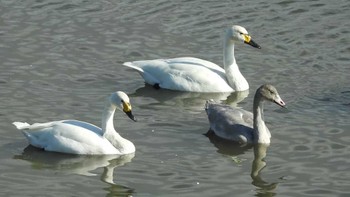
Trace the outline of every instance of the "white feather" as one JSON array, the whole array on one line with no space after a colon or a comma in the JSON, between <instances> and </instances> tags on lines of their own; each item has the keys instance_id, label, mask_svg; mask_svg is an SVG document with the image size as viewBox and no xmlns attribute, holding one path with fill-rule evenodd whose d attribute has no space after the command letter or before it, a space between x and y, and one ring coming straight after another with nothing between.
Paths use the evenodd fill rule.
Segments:
<instances>
[{"instance_id":1,"label":"white feather","mask_svg":"<svg viewBox=\"0 0 350 197\"><path fill-rule=\"evenodd\" d=\"M249 89L248 83L241 73L235 60L234 55L234 42L245 42L245 39L248 35L247 31L241 26L233 26L226 31L224 42L224 69L217 65L211 62L197 58L189 57L182 57L170 59L140 60L142 61L125 62L123 65L136 70L144 78L145 82L151 85L157 85L161 88L173 90L195 92L226 92L243 91ZM260 48L257 44L255 47Z\"/></svg>"}]
</instances>

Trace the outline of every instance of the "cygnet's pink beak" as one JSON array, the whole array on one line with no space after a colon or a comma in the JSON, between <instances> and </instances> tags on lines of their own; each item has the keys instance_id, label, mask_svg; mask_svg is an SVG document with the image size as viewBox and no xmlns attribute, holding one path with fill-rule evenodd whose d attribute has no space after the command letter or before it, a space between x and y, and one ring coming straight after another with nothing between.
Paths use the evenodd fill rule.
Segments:
<instances>
[{"instance_id":1,"label":"cygnet's pink beak","mask_svg":"<svg viewBox=\"0 0 350 197\"><path fill-rule=\"evenodd\" d=\"M285 107L286 104L285 103L280 97L279 95L274 101L276 104L282 107Z\"/></svg>"}]
</instances>

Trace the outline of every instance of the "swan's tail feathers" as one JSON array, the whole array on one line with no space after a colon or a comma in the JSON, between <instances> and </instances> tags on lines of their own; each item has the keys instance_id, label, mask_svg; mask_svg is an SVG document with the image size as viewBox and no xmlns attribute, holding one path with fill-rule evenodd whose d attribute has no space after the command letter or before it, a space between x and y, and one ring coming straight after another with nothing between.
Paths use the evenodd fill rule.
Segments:
<instances>
[{"instance_id":1,"label":"swan's tail feathers","mask_svg":"<svg viewBox=\"0 0 350 197\"><path fill-rule=\"evenodd\" d=\"M126 62L122 64L125 66L134 69L144 78L145 82L155 87L156 89L158 86L158 89L161 88L161 84L160 80L155 77L150 73L146 71L141 67L140 67L132 62ZM141 64L140 66L142 66Z\"/></svg>"},{"instance_id":2,"label":"swan's tail feathers","mask_svg":"<svg viewBox=\"0 0 350 197\"><path fill-rule=\"evenodd\" d=\"M12 124L16 126L16 128L20 130L27 129L30 127L30 124L29 124L25 122L13 122Z\"/></svg>"},{"instance_id":3,"label":"swan's tail feathers","mask_svg":"<svg viewBox=\"0 0 350 197\"><path fill-rule=\"evenodd\" d=\"M132 68L136 70L141 73L144 73L143 69L139 67L134 65L132 62L124 62L123 65L127 67Z\"/></svg>"}]
</instances>

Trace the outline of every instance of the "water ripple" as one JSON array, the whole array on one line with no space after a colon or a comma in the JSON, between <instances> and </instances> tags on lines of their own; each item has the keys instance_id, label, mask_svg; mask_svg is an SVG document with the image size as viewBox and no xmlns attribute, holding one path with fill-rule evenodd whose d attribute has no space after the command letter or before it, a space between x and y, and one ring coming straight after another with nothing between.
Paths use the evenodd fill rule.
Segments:
<instances>
[{"instance_id":1,"label":"water ripple","mask_svg":"<svg viewBox=\"0 0 350 197\"><path fill-rule=\"evenodd\" d=\"M349 74L348 69L349 55L349 1L340 1L335 3L324 0L310 1L275 0L268 3L261 1L242 2L238 1L167 1L163 0L118 2L114 1L79 1L65 2L60 0L1 1L0 54L1 58L0 89L1 104L0 141L2 148L0 174L1 195L12 196L50 195L55 196L113 196L117 195L152 196L236 196L348 196L349 164L348 156L350 139L349 131ZM263 83L274 83L288 106L288 110L282 110L271 104L266 104L265 118L272 135L272 141L265 159L266 165L259 180L252 180L250 174L254 155L252 149L239 150L234 146L218 144L204 136L209 127L203 107L204 101L209 97L225 102L236 95L193 94L156 91L146 85L138 74L122 65L124 61L184 56L193 56L206 59L222 65L222 36L224 28L234 24L244 25L257 43L263 47L260 51L238 42L235 53L238 65L250 84L250 93L237 105L249 111L252 107L254 90ZM137 150L134 160L116 172L115 184L106 183L95 177L62 174L62 170L43 169L45 162L30 162L13 158L14 154L19 156L27 144L24 137L10 123L14 121L41 122L62 119L80 119L99 125L105 99L112 91L122 90L130 94L134 112L139 119L138 123L132 123L124 115L117 113L116 129L135 143ZM92 172L99 175L103 169L97 169Z\"/></svg>"}]
</instances>

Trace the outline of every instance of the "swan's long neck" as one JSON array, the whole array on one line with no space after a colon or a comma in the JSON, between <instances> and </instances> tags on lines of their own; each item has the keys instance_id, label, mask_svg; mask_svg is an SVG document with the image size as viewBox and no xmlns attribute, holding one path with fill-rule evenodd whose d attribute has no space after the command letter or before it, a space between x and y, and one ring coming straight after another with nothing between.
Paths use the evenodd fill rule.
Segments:
<instances>
[{"instance_id":1,"label":"swan's long neck","mask_svg":"<svg viewBox=\"0 0 350 197\"><path fill-rule=\"evenodd\" d=\"M112 105L107 102L108 103L105 107L104 113L102 117L102 129L103 135L115 148L119 150L121 154L126 154L131 153L135 151L135 148L133 144L128 140L124 138L114 129L114 125L113 120L116 107Z\"/></svg>"},{"instance_id":2,"label":"swan's long neck","mask_svg":"<svg viewBox=\"0 0 350 197\"><path fill-rule=\"evenodd\" d=\"M255 94L254 100L253 111L253 120L254 138L254 142L257 143L269 144L270 142L271 135L268 129L265 124L264 120L263 109L263 102L264 102L260 94Z\"/></svg>"},{"instance_id":3,"label":"swan's long neck","mask_svg":"<svg viewBox=\"0 0 350 197\"><path fill-rule=\"evenodd\" d=\"M116 133L114 126L113 119L116 107L115 109L115 107L110 105L111 104L106 104L103 115L102 116L102 131L104 134L105 135L109 135L111 133Z\"/></svg>"},{"instance_id":4,"label":"swan's long neck","mask_svg":"<svg viewBox=\"0 0 350 197\"><path fill-rule=\"evenodd\" d=\"M249 89L249 84L241 73L235 59L234 54L234 42L228 37L230 36L226 36L224 42L224 67L226 75L226 78L230 86L236 91L243 91Z\"/></svg>"}]
</instances>

